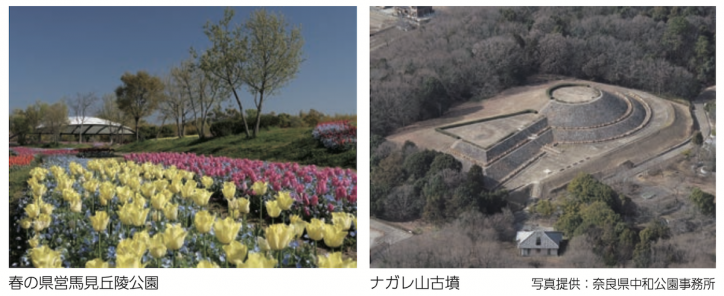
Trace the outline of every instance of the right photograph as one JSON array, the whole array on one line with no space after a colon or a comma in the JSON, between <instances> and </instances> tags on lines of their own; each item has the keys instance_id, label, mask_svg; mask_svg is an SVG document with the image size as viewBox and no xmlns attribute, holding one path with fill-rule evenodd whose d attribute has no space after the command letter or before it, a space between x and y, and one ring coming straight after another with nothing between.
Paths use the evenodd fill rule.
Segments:
<instances>
[{"instance_id":1,"label":"right photograph","mask_svg":"<svg viewBox=\"0 0 724 296\"><path fill-rule=\"evenodd\" d=\"M370 158L371 268L716 268L716 67L716 7L486 7L374 6L370 8L370 101L371 153Z\"/></svg>"}]
</instances>

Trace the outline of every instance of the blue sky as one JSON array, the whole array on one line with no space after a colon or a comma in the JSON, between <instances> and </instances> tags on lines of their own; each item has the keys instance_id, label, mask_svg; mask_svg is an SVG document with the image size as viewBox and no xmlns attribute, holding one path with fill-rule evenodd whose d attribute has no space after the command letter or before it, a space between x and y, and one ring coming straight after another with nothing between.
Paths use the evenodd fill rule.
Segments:
<instances>
[{"instance_id":1,"label":"blue sky","mask_svg":"<svg viewBox=\"0 0 724 296\"><path fill-rule=\"evenodd\" d=\"M78 93L95 92L100 97L115 90L123 73L144 70L154 75L164 76L170 69L189 57L189 47L204 51L210 44L202 28L207 21L218 22L223 16L224 7L10 7L9 33L10 73L9 81L10 109L23 108L37 100L53 103L65 96L73 97ZM263 112L289 113L295 114L301 110L315 109L328 114L341 113L356 114L357 36L356 7L272 7L267 10L282 13L290 25L301 26L305 44L303 49L305 59L296 78L274 96L265 101ZM234 24L243 23L256 7L235 7ZM244 90L241 94L245 109L253 106L251 95ZM231 99L226 104L236 107Z\"/></svg>"}]
</instances>

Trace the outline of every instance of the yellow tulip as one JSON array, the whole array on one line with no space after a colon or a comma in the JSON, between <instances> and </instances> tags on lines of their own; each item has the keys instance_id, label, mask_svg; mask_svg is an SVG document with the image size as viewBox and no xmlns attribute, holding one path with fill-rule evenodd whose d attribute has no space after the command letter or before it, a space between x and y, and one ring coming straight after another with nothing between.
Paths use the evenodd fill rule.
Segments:
<instances>
[{"instance_id":1,"label":"yellow tulip","mask_svg":"<svg viewBox=\"0 0 724 296\"><path fill-rule=\"evenodd\" d=\"M32 238L30 240L29 238L28 242L31 248L36 248L38 246L39 242L39 238L37 234Z\"/></svg>"},{"instance_id":2,"label":"yellow tulip","mask_svg":"<svg viewBox=\"0 0 724 296\"><path fill-rule=\"evenodd\" d=\"M257 253L249 253L247 261L244 263L237 263L237 267L242 268L272 268L277 265L277 260L268 258L261 254Z\"/></svg>"},{"instance_id":3,"label":"yellow tulip","mask_svg":"<svg viewBox=\"0 0 724 296\"><path fill-rule=\"evenodd\" d=\"M257 237L256 240L257 240L257 244L259 247L260 251L265 252L269 251L271 249L266 239L262 237Z\"/></svg>"},{"instance_id":4,"label":"yellow tulip","mask_svg":"<svg viewBox=\"0 0 724 296\"><path fill-rule=\"evenodd\" d=\"M133 196L133 192L129 187L125 186L121 187L116 187L116 193L118 197L120 202L123 204L127 203L132 197Z\"/></svg>"},{"instance_id":5,"label":"yellow tulip","mask_svg":"<svg viewBox=\"0 0 724 296\"><path fill-rule=\"evenodd\" d=\"M279 216L281 212L281 208L278 206L278 202L276 200L274 201L269 201L265 202L265 205L269 216L273 218L275 218Z\"/></svg>"},{"instance_id":6,"label":"yellow tulip","mask_svg":"<svg viewBox=\"0 0 724 296\"><path fill-rule=\"evenodd\" d=\"M201 182L205 189L206 187L207 189L212 186L214 182L212 178L207 176L203 176L201 179Z\"/></svg>"},{"instance_id":7,"label":"yellow tulip","mask_svg":"<svg viewBox=\"0 0 724 296\"><path fill-rule=\"evenodd\" d=\"M204 210L196 213L194 219L194 224L196 228L199 233L206 233L210 232L212 226L215 221L215 215L212 216L208 211Z\"/></svg>"},{"instance_id":8,"label":"yellow tulip","mask_svg":"<svg viewBox=\"0 0 724 296\"><path fill-rule=\"evenodd\" d=\"M115 191L115 186L110 182L103 182L100 187L99 192L99 197L101 205L105 206L114 197Z\"/></svg>"},{"instance_id":9,"label":"yellow tulip","mask_svg":"<svg viewBox=\"0 0 724 296\"><path fill-rule=\"evenodd\" d=\"M23 229L28 229L33 226L33 221L31 218L27 217L20 220L20 224Z\"/></svg>"},{"instance_id":10,"label":"yellow tulip","mask_svg":"<svg viewBox=\"0 0 724 296\"><path fill-rule=\"evenodd\" d=\"M230 199L234 198L236 191L236 187L235 183L231 182L224 182L223 185L222 193L223 195L227 200Z\"/></svg>"},{"instance_id":11,"label":"yellow tulip","mask_svg":"<svg viewBox=\"0 0 724 296\"><path fill-rule=\"evenodd\" d=\"M170 191L175 194L181 192L183 185L180 179L180 178L178 179L173 179L172 183L168 186L169 191Z\"/></svg>"},{"instance_id":12,"label":"yellow tulip","mask_svg":"<svg viewBox=\"0 0 724 296\"><path fill-rule=\"evenodd\" d=\"M335 226L338 226L345 230L347 230L351 227L352 221L352 216L347 213L339 212L333 212L332 215L332 221Z\"/></svg>"},{"instance_id":13,"label":"yellow tulip","mask_svg":"<svg viewBox=\"0 0 724 296\"><path fill-rule=\"evenodd\" d=\"M144 231L138 231L134 233L133 239L137 241L143 242L146 246L149 246L150 245L150 241L151 239L149 234L147 230L142 230Z\"/></svg>"},{"instance_id":14,"label":"yellow tulip","mask_svg":"<svg viewBox=\"0 0 724 296\"><path fill-rule=\"evenodd\" d=\"M184 171L185 175L184 177L188 182L188 180L192 180L193 179L195 174L192 172L188 171Z\"/></svg>"},{"instance_id":15,"label":"yellow tulip","mask_svg":"<svg viewBox=\"0 0 724 296\"><path fill-rule=\"evenodd\" d=\"M33 219L37 217L40 213L40 207L34 203L31 203L25 207L25 211L27 215L30 219Z\"/></svg>"},{"instance_id":16,"label":"yellow tulip","mask_svg":"<svg viewBox=\"0 0 724 296\"><path fill-rule=\"evenodd\" d=\"M120 207L119 208L118 215L123 225L133 225L132 213L133 209L133 205L127 202L124 206Z\"/></svg>"},{"instance_id":17,"label":"yellow tulip","mask_svg":"<svg viewBox=\"0 0 724 296\"><path fill-rule=\"evenodd\" d=\"M78 199L71 201L70 202L70 210L75 213L81 213L82 211L82 201L79 197Z\"/></svg>"},{"instance_id":18,"label":"yellow tulip","mask_svg":"<svg viewBox=\"0 0 724 296\"><path fill-rule=\"evenodd\" d=\"M128 183L127 185L132 191L136 192L140 191L141 187L141 184L139 178L136 178L132 177L128 179Z\"/></svg>"},{"instance_id":19,"label":"yellow tulip","mask_svg":"<svg viewBox=\"0 0 724 296\"><path fill-rule=\"evenodd\" d=\"M132 199L133 203L133 207L134 206L141 208L145 208L146 204L146 200L141 194L137 193L136 192Z\"/></svg>"},{"instance_id":20,"label":"yellow tulip","mask_svg":"<svg viewBox=\"0 0 724 296\"><path fill-rule=\"evenodd\" d=\"M98 187L99 182L95 179L89 178L91 179L86 179L82 186L87 194L94 194Z\"/></svg>"},{"instance_id":21,"label":"yellow tulip","mask_svg":"<svg viewBox=\"0 0 724 296\"><path fill-rule=\"evenodd\" d=\"M34 198L34 199L38 199L42 197L47 191L47 188L42 184L38 184L36 185L31 187Z\"/></svg>"},{"instance_id":22,"label":"yellow tulip","mask_svg":"<svg viewBox=\"0 0 724 296\"><path fill-rule=\"evenodd\" d=\"M144 226L149 213L150 209L146 208L147 209L143 209L138 206L133 206L134 210L132 211L131 212L131 219L133 223L133 225L137 227Z\"/></svg>"},{"instance_id":23,"label":"yellow tulip","mask_svg":"<svg viewBox=\"0 0 724 296\"><path fill-rule=\"evenodd\" d=\"M85 267L86 268L109 268L109 263L102 260L103 259L97 258L93 260L91 260L86 262Z\"/></svg>"},{"instance_id":24,"label":"yellow tulip","mask_svg":"<svg viewBox=\"0 0 724 296\"><path fill-rule=\"evenodd\" d=\"M151 203L153 208L157 210L163 210L166 204L169 200L165 194L161 192L162 193L155 194L151 199Z\"/></svg>"},{"instance_id":25,"label":"yellow tulip","mask_svg":"<svg viewBox=\"0 0 724 296\"><path fill-rule=\"evenodd\" d=\"M347 236L348 232L341 227L333 225L324 225L324 241L327 246L333 248L340 247L343 243L345 237Z\"/></svg>"},{"instance_id":26,"label":"yellow tulip","mask_svg":"<svg viewBox=\"0 0 724 296\"><path fill-rule=\"evenodd\" d=\"M192 197L193 200L196 205L203 207L207 205L212 194L213 193L209 191L204 189L197 189Z\"/></svg>"},{"instance_id":27,"label":"yellow tulip","mask_svg":"<svg viewBox=\"0 0 724 296\"><path fill-rule=\"evenodd\" d=\"M152 198L156 193L156 188L152 182L145 182L141 187L141 191L145 197L150 198Z\"/></svg>"},{"instance_id":28,"label":"yellow tulip","mask_svg":"<svg viewBox=\"0 0 724 296\"><path fill-rule=\"evenodd\" d=\"M216 221L214 225L215 234L218 240L223 244L229 244L234 241L241 227L241 223L236 223L232 218L228 217L224 219Z\"/></svg>"},{"instance_id":29,"label":"yellow tulip","mask_svg":"<svg viewBox=\"0 0 724 296\"><path fill-rule=\"evenodd\" d=\"M318 264L317 264L319 268L356 268L356 262L349 258L345 260L342 259L342 252L335 252L333 253L327 255L329 256L319 256L318 259Z\"/></svg>"},{"instance_id":30,"label":"yellow tulip","mask_svg":"<svg viewBox=\"0 0 724 296\"><path fill-rule=\"evenodd\" d=\"M293 204L295 200L291 197L289 192L285 191L279 192L275 199L278 203L279 208L282 210L289 210Z\"/></svg>"},{"instance_id":31,"label":"yellow tulip","mask_svg":"<svg viewBox=\"0 0 724 296\"><path fill-rule=\"evenodd\" d=\"M118 243L116 247L117 251L116 251L118 255L124 255L129 254L140 258L144 255L148 248L148 247L143 240L129 239L123 239Z\"/></svg>"},{"instance_id":32,"label":"yellow tulip","mask_svg":"<svg viewBox=\"0 0 724 296\"><path fill-rule=\"evenodd\" d=\"M68 201L73 200L79 198L80 194L75 191L75 190L71 188L67 188L62 190L62 196L63 200Z\"/></svg>"},{"instance_id":33,"label":"yellow tulip","mask_svg":"<svg viewBox=\"0 0 724 296\"><path fill-rule=\"evenodd\" d=\"M275 224L269 226L265 231L266 239L270 246L271 250L281 250L288 246L291 241L294 237L295 232L294 227L284 224Z\"/></svg>"},{"instance_id":34,"label":"yellow tulip","mask_svg":"<svg viewBox=\"0 0 724 296\"><path fill-rule=\"evenodd\" d=\"M183 246L185 238L188 232L182 228L180 224L174 224L172 225L167 225L164 234L163 238L167 248L171 250L179 250Z\"/></svg>"},{"instance_id":35,"label":"yellow tulip","mask_svg":"<svg viewBox=\"0 0 724 296\"><path fill-rule=\"evenodd\" d=\"M41 231L50 226L52 220L51 216L50 216L46 214L41 214L35 219L34 224L34 230L37 232Z\"/></svg>"},{"instance_id":36,"label":"yellow tulip","mask_svg":"<svg viewBox=\"0 0 724 296\"><path fill-rule=\"evenodd\" d=\"M156 188L156 191L159 192L166 191L169 184L170 183L166 180L158 180L153 183Z\"/></svg>"},{"instance_id":37,"label":"yellow tulip","mask_svg":"<svg viewBox=\"0 0 724 296\"><path fill-rule=\"evenodd\" d=\"M325 225L324 221L314 218L306 225L306 230L308 234L309 238L315 241L318 241L324 238L324 233Z\"/></svg>"},{"instance_id":38,"label":"yellow tulip","mask_svg":"<svg viewBox=\"0 0 724 296\"><path fill-rule=\"evenodd\" d=\"M94 230L98 232L104 231L106 229L110 219L109 215L104 211L96 211L95 215L90 217L91 223L92 225Z\"/></svg>"},{"instance_id":39,"label":"yellow tulip","mask_svg":"<svg viewBox=\"0 0 724 296\"><path fill-rule=\"evenodd\" d=\"M268 182L264 182L258 181L252 185L252 190L254 195L258 196L266 194L268 187Z\"/></svg>"},{"instance_id":40,"label":"yellow tulip","mask_svg":"<svg viewBox=\"0 0 724 296\"><path fill-rule=\"evenodd\" d=\"M197 185L196 181L190 180L185 183L180 192L181 192L181 194L182 198L187 199L192 198L194 194L195 196Z\"/></svg>"},{"instance_id":41,"label":"yellow tulip","mask_svg":"<svg viewBox=\"0 0 724 296\"><path fill-rule=\"evenodd\" d=\"M31 249L31 260L34 267L39 268L60 268L62 263L60 252L52 250L47 246L42 246Z\"/></svg>"},{"instance_id":42,"label":"yellow tulip","mask_svg":"<svg viewBox=\"0 0 724 296\"><path fill-rule=\"evenodd\" d=\"M142 264L141 261L141 257L133 254L117 254L116 259L116 268L144 268L146 264Z\"/></svg>"},{"instance_id":43,"label":"yellow tulip","mask_svg":"<svg viewBox=\"0 0 724 296\"><path fill-rule=\"evenodd\" d=\"M93 172L89 171L86 171L83 175L85 180L91 180L93 177Z\"/></svg>"},{"instance_id":44,"label":"yellow tulip","mask_svg":"<svg viewBox=\"0 0 724 296\"><path fill-rule=\"evenodd\" d=\"M201 260L196 267L197 268L219 268L219 267L216 263L205 260Z\"/></svg>"},{"instance_id":45,"label":"yellow tulip","mask_svg":"<svg viewBox=\"0 0 724 296\"><path fill-rule=\"evenodd\" d=\"M297 215L292 215L290 218L290 222L294 227L295 234L295 238L299 239L303 234L307 224L309 224Z\"/></svg>"},{"instance_id":46,"label":"yellow tulip","mask_svg":"<svg viewBox=\"0 0 724 296\"><path fill-rule=\"evenodd\" d=\"M250 202L248 199L244 198L238 198L237 200L238 210L243 214L248 214L250 211Z\"/></svg>"},{"instance_id":47,"label":"yellow tulip","mask_svg":"<svg viewBox=\"0 0 724 296\"><path fill-rule=\"evenodd\" d=\"M246 257L247 253L247 246L243 244L238 241L232 241L231 244L223 246L228 262L235 264L239 264L239 263L243 262Z\"/></svg>"},{"instance_id":48,"label":"yellow tulip","mask_svg":"<svg viewBox=\"0 0 724 296\"><path fill-rule=\"evenodd\" d=\"M43 203L40 205L40 209L41 213L49 215L52 215L52 213L55 208L52 204L47 203Z\"/></svg>"},{"instance_id":49,"label":"yellow tulip","mask_svg":"<svg viewBox=\"0 0 724 296\"><path fill-rule=\"evenodd\" d=\"M164 242L164 238L163 234L159 233L156 233L150 241L149 247L149 251L151 255L155 258L160 258L164 257L167 253L167 248Z\"/></svg>"},{"instance_id":50,"label":"yellow tulip","mask_svg":"<svg viewBox=\"0 0 724 296\"><path fill-rule=\"evenodd\" d=\"M164 214L166 218L172 221L174 221L178 219L178 205L176 204L167 203L165 208L164 209Z\"/></svg>"},{"instance_id":51,"label":"yellow tulip","mask_svg":"<svg viewBox=\"0 0 724 296\"><path fill-rule=\"evenodd\" d=\"M355 230L356 230L358 229L357 224L357 220L356 216L353 216L353 221Z\"/></svg>"},{"instance_id":52,"label":"yellow tulip","mask_svg":"<svg viewBox=\"0 0 724 296\"><path fill-rule=\"evenodd\" d=\"M37 168L33 168L30 172L30 175L35 179L39 181L43 181L48 173L49 172L45 169L41 167L35 167Z\"/></svg>"}]
</instances>

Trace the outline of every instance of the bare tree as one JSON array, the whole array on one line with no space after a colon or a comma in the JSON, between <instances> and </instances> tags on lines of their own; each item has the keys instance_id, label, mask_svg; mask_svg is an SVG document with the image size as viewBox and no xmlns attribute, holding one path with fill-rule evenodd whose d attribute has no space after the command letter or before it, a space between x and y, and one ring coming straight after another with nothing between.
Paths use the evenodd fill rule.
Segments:
<instances>
[{"instance_id":1,"label":"bare tree","mask_svg":"<svg viewBox=\"0 0 724 296\"><path fill-rule=\"evenodd\" d=\"M97 95L93 92L86 93L77 93L75 98L69 100L68 104L73 113L76 118L76 123L80 123L79 136L79 143L83 142L84 125L87 121L88 116L91 111L91 107L98 101Z\"/></svg>"},{"instance_id":2,"label":"bare tree","mask_svg":"<svg viewBox=\"0 0 724 296\"><path fill-rule=\"evenodd\" d=\"M163 117L175 120L177 136L178 138L184 137L185 133L185 127L188 116L191 109L190 106L190 97L188 93L184 91L181 82L177 80L175 76L171 75L164 78L164 82L166 86L159 107L161 113Z\"/></svg>"},{"instance_id":3,"label":"bare tree","mask_svg":"<svg viewBox=\"0 0 724 296\"><path fill-rule=\"evenodd\" d=\"M96 114L97 117L103 119L109 127L111 146L114 142L114 139L117 138L122 129L125 124L129 123L130 118L123 113L118 106L116 95L112 93L109 93L102 96L102 105L97 109Z\"/></svg>"},{"instance_id":4,"label":"bare tree","mask_svg":"<svg viewBox=\"0 0 724 296\"><path fill-rule=\"evenodd\" d=\"M213 107L218 105L229 97L228 88L223 86L224 82L218 79L211 79L211 74L206 72L201 69L194 59L190 59L183 62L180 67L172 70L172 74L179 83L184 92L188 95L189 101L194 118L194 124L199 131L199 137L204 139L207 118L209 113Z\"/></svg>"},{"instance_id":5,"label":"bare tree","mask_svg":"<svg viewBox=\"0 0 724 296\"><path fill-rule=\"evenodd\" d=\"M60 133L63 128L68 124L68 109L66 103L62 100L58 102L49 106L42 120L43 125L47 131L51 133L53 137L53 142L57 143L60 139Z\"/></svg>"}]
</instances>

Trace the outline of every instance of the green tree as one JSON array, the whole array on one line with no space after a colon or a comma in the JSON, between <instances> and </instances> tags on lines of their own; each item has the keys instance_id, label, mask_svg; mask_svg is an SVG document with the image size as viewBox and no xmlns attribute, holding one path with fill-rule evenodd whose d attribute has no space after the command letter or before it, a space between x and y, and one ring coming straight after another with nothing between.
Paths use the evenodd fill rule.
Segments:
<instances>
[{"instance_id":1,"label":"green tree","mask_svg":"<svg viewBox=\"0 0 724 296\"><path fill-rule=\"evenodd\" d=\"M458 172L462 169L462 163L456 159L452 155L440 153L433 160L427 173L428 176L430 176L445 169L451 169Z\"/></svg>"},{"instance_id":2,"label":"green tree","mask_svg":"<svg viewBox=\"0 0 724 296\"><path fill-rule=\"evenodd\" d=\"M148 116L155 112L162 94L164 86L160 78L150 75L144 71L138 71L135 75L127 72L121 77L122 85L116 88L117 104L122 111L134 119L135 127L136 139L138 142L139 136L138 130L140 119Z\"/></svg>"},{"instance_id":3,"label":"green tree","mask_svg":"<svg viewBox=\"0 0 724 296\"><path fill-rule=\"evenodd\" d=\"M242 27L238 26L231 28L230 24L235 14L234 10L230 8L226 8L224 12L224 16L217 25L207 22L204 26L204 32L213 45L205 51L200 57L200 66L203 71L209 74L209 78L224 85L232 92L237 103L244 128L244 131L247 137L251 137L245 115L244 109L238 93L244 83L243 79L247 58L247 38L243 36Z\"/></svg>"},{"instance_id":4,"label":"green tree","mask_svg":"<svg viewBox=\"0 0 724 296\"><path fill-rule=\"evenodd\" d=\"M696 145L702 145L703 143L703 137L700 131L697 131L692 138L692 142Z\"/></svg>"},{"instance_id":5,"label":"green tree","mask_svg":"<svg viewBox=\"0 0 724 296\"><path fill-rule=\"evenodd\" d=\"M257 108L257 114L253 137L257 136L265 96L274 94L296 76L303 61L302 52L304 41L299 27L290 28L282 14L268 13L265 9L254 11L244 27L248 37L247 66L243 74L245 82L254 96L254 101Z\"/></svg>"},{"instance_id":6,"label":"green tree","mask_svg":"<svg viewBox=\"0 0 724 296\"><path fill-rule=\"evenodd\" d=\"M63 128L68 124L68 108L64 101L62 100L49 106L42 119L41 123L45 132L51 134L54 143L59 142L60 138L60 133Z\"/></svg>"},{"instance_id":7,"label":"green tree","mask_svg":"<svg viewBox=\"0 0 724 296\"><path fill-rule=\"evenodd\" d=\"M30 131L30 127L28 123L27 118L25 115L25 111L21 109L14 109L10 116L10 131L13 135L17 137L17 142L21 145L25 145L27 136Z\"/></svg>"},{"instance_id":8,"label":"green tree","mask_svg":"<svg viewBox=\"0 0 724 296\"><path fill-rule=\"evenodd\" d=\"M715 216L716 208L715 200L715 196L705 192L701 191L701 188L695 187L689 197L690 200L695 203L695 204L704 215Z\"/></svg>"},{"instance_id":9,"label":"green tree","mask_svg":"<svg viewBox=\"0 0 724 296\"><path fill-rule=\"evenodd\" d=\"M415 153L411 155L404 160L403 167L408 176L414 180L416 180L425 176L432 163L435 158L439 153L432 150L426 150L428 149Z\"/></svg>"}]
</instances>

